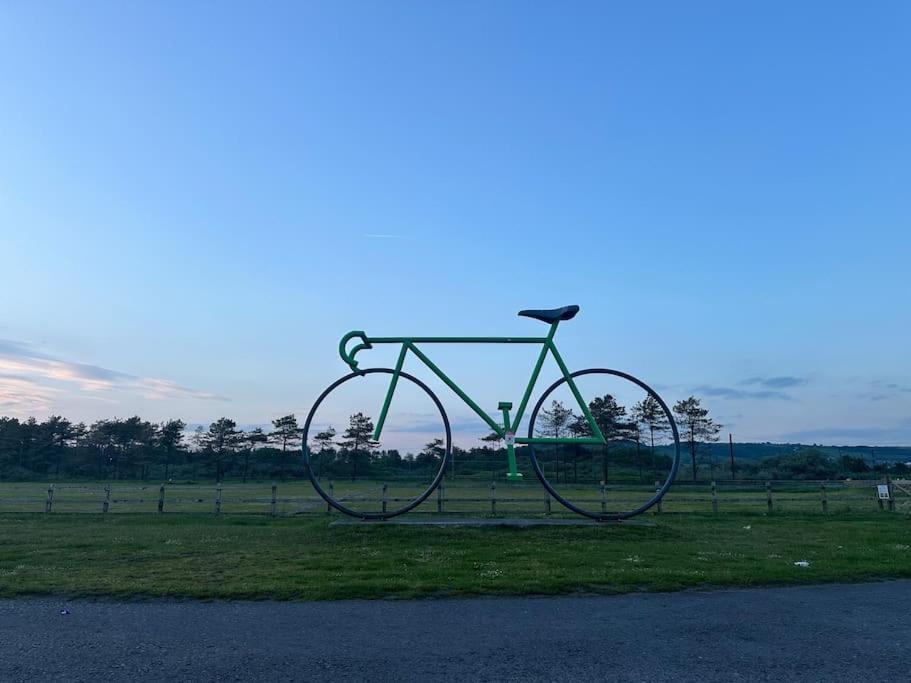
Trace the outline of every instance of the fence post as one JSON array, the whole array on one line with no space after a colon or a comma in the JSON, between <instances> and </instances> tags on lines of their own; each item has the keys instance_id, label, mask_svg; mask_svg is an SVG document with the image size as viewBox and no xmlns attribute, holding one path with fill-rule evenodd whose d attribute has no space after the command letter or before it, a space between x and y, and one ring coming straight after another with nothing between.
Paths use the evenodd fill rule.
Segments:
<instances>
[{"instance_id":1,"label":"fence post","mask_svg":"<svg viewBox=\"0 0 911 683\"><path fill-rule=\"evenodd\" d=\"M496 482L491 482L490 492L491 500L491 516L496 514Z\"/></svg>"},{"instance_id":2,"label":"fence post","mask_svg":"<svg viewBox=\"0 0 911 683\"><path fill-rule=\"evenodd\" d=\"M104 489L105 491L105 497L103 501L102 508L102 513L107 513L109 508L110 498L111 489L109 484L107 484Z\"/></svg>"},{"instance_id":3,"label":"fence post","mask_svg":"<svg viewBox=\"0 0 911 683\"><path fill-rule=\"evenodd\" d=\"M442 479L437 489L437 512L441 514L444 510L444 484Z\"/></svg>"},{"instance_id":4,"label":"fence post","mask_svg":"<svg viewBox=\"0 0 911 683\"><path fill-rule=\"evenodd\" d=\"M163 483L159 488L158 507L158 512L163 514L164 501L165 487Z\"/></svg>"},{"instance_id":5,"label":"fence post","mask_svg":"<svg viewBox=\"0 0 911 683\"><path fill-rule=\"evenodd\" d=\"M387 509L387 489L388 491L387 483L384 482L382 485L382 498L381 505L382 513L386 513Z\"/></svg>"},{"instance_id":6,"label":"fence post","mask_svg":"<svg viewBox=\"0 0 911 683\"><path fill-rule=\"evenodd\" d=\"M331 479L329 482L329 494L330 498L334 499L334 485ZM326 513L331 515L332 511L332 505L327 501Z\"/></svg>"},{"instance_id":7,"label":"fence post","mask_svg":"<svg viewBox=\"0 0 911 683\"><path fill-rule=\"evenodd\" d=\"M215 510L216 515L220 514L221 510L221 503L222 487L221 482L218 482L216 489Z\"/></svg>"},{"instance_id":8,"label":"fence post","mask_svg":"<svg viewBox=\"0 0 911 683\"><path fill-rule=\"evenodd\" d=\"M544 502L545 506L545 514L551 514L551 498L549 492L545 491L545 498Z\"/></svg>"},{"instance_id":9,"label":"fence post","mask_svg":"<svg viewBox=\"0 0 911 683\"><path fill-rule=\"evenodd\" d=\"M718 509L717 493L716 486L716 481L712 479L711 486L711 505L713 513L717 513Z\"/></svg>"},{"instance_id":10,"label":"fence post","mask_svg":"<svg viewBox=\"0 0 911 683\"><path fill-rule=\"evenodd\" d=\"M823 514L827 514L828 510L827 497L827 493L826 482L821 482L821 500L822 510Z\"/></svg>"},{"instance_id":11,"label":"fence post","mask_svg":"<svg viewBox=\"0 0 911 683\"><path fill-rule=\"evenodd\" d=\"M889 497L888 502L888 508L889 512L895 512L895 505L893 493L893 488L890 475L886 474L885 479Z\"/></svg>"},{"instance_id":12,"label":"fence post","mask_svg":"<svg viewBox=\"0 0 911 683\"><path fill-rule=\"evenodd\" d=\"M656 514L662 513L662 501L663 500L659 499L656 505ZM661 486L660 481L655 480L655 484L656 494L660 491Z\"/></svg>"},{"instance_id":13,"label":"fence post","mask_svg":"<svg viewBox=\"0 0 911 683\"><path fill-rule=\"evenodd\" d=\"M52 512L53 501L54 493L54 484L49 484L47 492L47 496L45 508L45 512L48 513Z\"/></svg>"},{"instance_id":14,"label":"fence post","mask_svg":"<svg viewBox=\"0 0 911 683\"><path fill-rule=\"evenodd\" d=\"M605 481L602 480L600 483L601 509L602 514L606 512L606 490Z\"/></svg>"},{"instance_id":15,"label":"fence post","mask_svg":"<svg viewBox=\"0 0 911 683\"><path fill-rule=\"evenodd\" d=\"M276 514L276 510L277 500L276 501L277 484L273 482L271 488L270 516L275 518Z\"/></svg>"},{"instance_id":16,"label":"fence post","mask_svg":"<svg viewBox=\"0 0 911 683\"><path fill-rule=\"evenodd\" d=\"M768 513L773 513L773 502L772 495L771 482L766 480L767 505L767 509Z\"/></svg>"}]
</instances>

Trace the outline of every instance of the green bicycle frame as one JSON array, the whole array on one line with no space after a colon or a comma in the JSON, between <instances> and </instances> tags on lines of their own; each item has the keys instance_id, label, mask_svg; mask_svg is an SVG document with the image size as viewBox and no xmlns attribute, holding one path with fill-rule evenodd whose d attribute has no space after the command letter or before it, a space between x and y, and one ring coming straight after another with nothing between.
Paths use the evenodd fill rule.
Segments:
<instances>
[{"instance_id":1,"label":"green bicycle frame","mask_svg":"<svg viewBox=\"0 0 911 683\"><path fill-rule=\"evenodd\" d=\"M355 373L359 369L355 356L359 351L369 349L378 344L401 344L401 348L373 435L374 441L379 439L406 356L410 352L420 360L451 389L497 434L506 441L510 462L510 475L515 478L520 476L515 469L513 444L571 444L604 445L606 441L576 385L553 340L559 321L552 323L547 337L380 337L368 338L363 331L351 331L340 340L339 349L341 358ZM418 348L417 344L540 344L542 348L515 416L510 420L509 411L512 407L511 403L500 403L499 408L504 416L502 425L486 412ZM513 430L520 424L548 352L554 358L589 426L592 436L588 437L551 438L547 437L516 437ZM345 347L352 338L358 338L362 341L348 352Z\"/></svg>"}]
</instances>

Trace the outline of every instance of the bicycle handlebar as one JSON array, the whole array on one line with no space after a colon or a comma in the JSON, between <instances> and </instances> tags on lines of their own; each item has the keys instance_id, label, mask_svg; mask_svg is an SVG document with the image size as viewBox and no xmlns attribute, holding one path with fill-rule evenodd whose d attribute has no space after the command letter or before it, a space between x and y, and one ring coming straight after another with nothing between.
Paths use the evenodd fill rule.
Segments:
<instances>
[{"instance_id":1,"label":"bicycle handlebar","mask_svg":"<svg viewBox=\"0 0 911 683\"><path fill-rule=\"evenodd\" d=\"M350 367L352 371L357 372L358 364L355 358L356 354L362 350L373 348L364 331L351 331L344 335L339 344L339 353L343 361ZM353 347L349 353L345 348L347 344L353 338L358 338L362 342Z\"/></svg>"}]
</instances>

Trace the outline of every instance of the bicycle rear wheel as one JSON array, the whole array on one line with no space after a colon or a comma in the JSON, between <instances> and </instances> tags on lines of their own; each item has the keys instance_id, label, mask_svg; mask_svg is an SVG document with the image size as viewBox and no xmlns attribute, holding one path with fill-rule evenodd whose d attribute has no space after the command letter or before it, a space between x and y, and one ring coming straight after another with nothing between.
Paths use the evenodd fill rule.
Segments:
<instances>
[{"instance_id":1,"label":"bicycle rear wheel","mask_svg":"<svg viewBox=\"0 0 911 683\"><path fill-rule=\"evenodd\" d=\"M386 519L412 510L421 504L439 485L451 456L452 440L449 420L438 397L420 380L402 371L379 441L372 441L373 430L394 370L387 368L373 368L350 373L331 384L313 404L303 428L303 449L305 469L315 490L330 505L341 512L362 519Z\"/></svg>"},{"instance_id":2,"label":"bicycle rear wheel","mask_svg":"<svg viewBox=\"0 0 911 683\"><path fill-rule=\"evenodd\" d=\"M600 368L580 371L570 374L582 396L593 400L587 405L608 443L602 446L572 444L528 446L532 465L544 488L566 508L584 516L603 521L625 519L645 512L661 500L673 483L680 461L679 435L672 413L658 394L642 381L626 373ZM530 416L528 437L572 437L588 436L590 430L564 377L550 386L539 399Z\"/></svg>"}]
</instances>

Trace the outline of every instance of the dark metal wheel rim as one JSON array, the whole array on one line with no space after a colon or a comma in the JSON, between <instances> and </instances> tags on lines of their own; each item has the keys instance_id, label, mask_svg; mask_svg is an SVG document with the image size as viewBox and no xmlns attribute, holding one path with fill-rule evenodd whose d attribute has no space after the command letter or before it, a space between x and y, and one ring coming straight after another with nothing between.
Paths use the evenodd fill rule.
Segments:
<instances>
[{"instance_id":1,"label":"dark metal wheel rim","mask_svg":"<svg viewBox=\"0 0 911 683\"><path fill-rule=\"evenodd\" d=\"M435 404L442 418L446 435L446 447L440 468L433 481L424 492L401 508L385 512L360 512L347 507L330 496L321 486L315 475L311 466L308 445L308 438L312 420L323 400L336 388L351 379L375 373L394 374L394 370L390 368L372 368L353 372L340 378L327 387L315 401L308 414L302 433L302 450L305 469L312 485L319 495L330 505L344 514L361 519L387 519L410 511L425 501L438 486L445 474L446 466L451 456L452 441L450 424L444 408L438 398L428 386L417 378L403 371L399 371L399 377L408 379L425 391Z\"/></svg>"},{"instance_id":2,"label":"dark metal wheel rim","mask_svg":"<svg viewBox=\"0 0 911 683\"><path fill-rule=\"evenodd\" d=\"M661 500L674 482L681 458L678 430L671 411L661 397L649 386L637 378L624 372L603 368L592 368L570 373L571 378L592 374L608 374L633 382L657 400L668 418L673 435L675 452L671 470L665 481L652 498L634 510L606 515L590 512L572 503L559 494L547 479L536 456L533 444L529 444L532 465L537 477L548 493L565 507L578 514L600 521L613 521L631 518L648 510ZM539 411L552 392L567 381L565 377L558 380L548 387L539 399L530 415L528 438L534 438L534 426Z\"/></svg>"}]
</instances>

